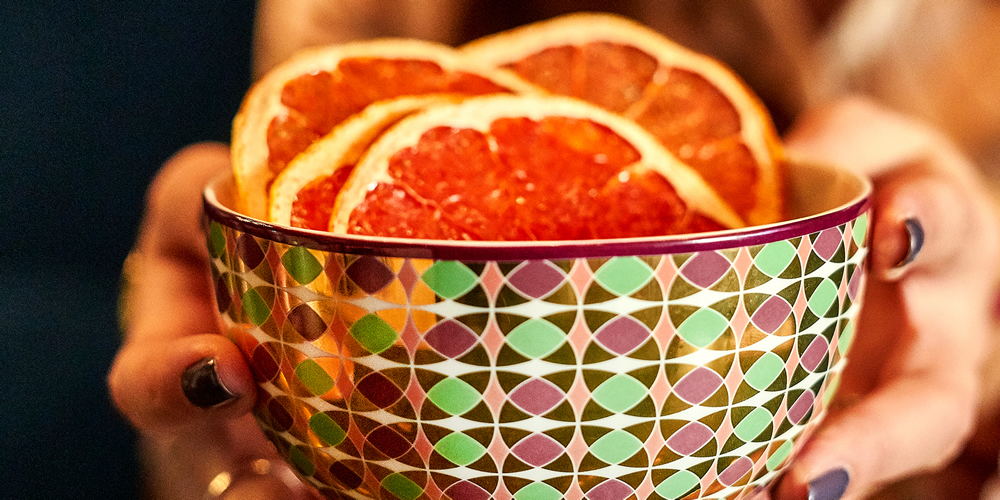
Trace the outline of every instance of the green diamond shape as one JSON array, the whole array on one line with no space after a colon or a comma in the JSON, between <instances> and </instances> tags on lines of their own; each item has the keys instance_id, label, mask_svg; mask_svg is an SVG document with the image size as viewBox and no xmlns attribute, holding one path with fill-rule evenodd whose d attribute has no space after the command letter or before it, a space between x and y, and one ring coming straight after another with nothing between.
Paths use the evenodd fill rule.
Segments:
<instances>
[{"instance_id":1,"label":"green diamond shape","mask_svg":"<svg viewBox=\"0 0 1000 500\"><path fill-rule=\"evenodd\" d=\"M224 254L226 245L226 237L222 226L218 222L212 221L209 227L208 244L209 253L212 258L218 258Z\"/></svg>"},{"instance_id":2,"label":"green diamond shape","mask_svg":"<svg viewBox=\"0 0 1000 500\"><path fill-rule=\"evenodd\" d=\"M729 322L727 318L717 311L710 308L701 308L684 320L677 329L677 332L683 340L696 347L703 348L708 346L724 333L729 326Z\"/></svg>"},{"instance_id":3,"label":"green diamond shape","mask_svg":"<svg viewBox=\"0 0 1000 500\"><path fill-rule=\"evenodd\" d=\"M649 281L655 271L646 263L637 257L617 257L609 260L594 273L595 280L608 290L619 295L629 295L637 290Z\"/></svg>"},{"instance_id":4,"label":"green diamond shape","mask_svg":"<svg viewBox=\"0 0 1000 500\"><path fill-rule=\"evenodd\" d=\"M423 494L423 488L407 477L399 473L393 473L384 478L381 483L384 488L392 494L401 500L414 500Z\"/></svg>"},{"instance_id":5,"label":"green diamond shape","mask_svg":"<svg viewBox=\"0 0 1000 500\"><path fill-rule=\"evenodd\" d=\"M260 326L269 318L271 313L270 308L261 295L254 289L249 289L243 294L242 301L243 309L247 316L255 325Z\"/></svg>"},{"instance_id":6,"label":"green diamond shape","mask_svg":"<svg viewBox=\"0 0 1000 500\"><path fill-rule=\"evenodd\" d=\"M534 482L529 484L517 491L514 495L514 500L559 500L563 498L562 493L552 486L542 482Z\"/></svg>"},{"instance_id":7,"label":"green diamond shape","mask_svg":"<svg viewBox=\"0 0 1000 500\"><path fill-rule=\"evenodd\" d=\"M460 297L471 290L478 281L478 276L465 265L457 261L437 261L423 273L422 280L438 295L447 299L454 299Z\"/></svg>"},{"instance_id":8,"label":"green diamond shape","mask_svg":"<svg viewBox=\"0 0 1000 500\"><path fill-rule=\"evenodd\" d=\"M294 465L303 475L308 476L314 475L316 471L316 467L306 454L304 447L298 446L292 446L289 451L289 459Z\"/></svg>"},{"instance_id":9,"label":"green diamond shape","mask_svg":"<svg viewBox=\"0 0 1000 500\"><path fill-rule=\"evenodd\" d=\"M453 463L460 466L465 466L474 462L483 456L487 450L483 445L473 438L463 433L456 432L448 435L437 442L434 446L434 450Z\"/></svg>"},{"instance_id":10,"label":"green diamond shape","mask_svg":"<svg viewBox=\"0 0 1000 500\"><path fill-rule=\"evenodd\" d=\"M830 279L824 278L812 293L808 300L808 305L811 311L818 316L823 316L834 303L838 296L838 288Z\"/></svg>"},{"instance_id":11,"label":"green diamond shape","mask_svg":"<svg viewBox=\"0 0 1000 500\"><path fill-rule=\"evenodd\" d=\"M745 373L745 380L750 386L759 391L763 391L774 382L777 377L785 368L785 363L783 359L773 352L767 352L756 361Z\"/></svg>"},{"instance_id":12,"label":"green diamond shape","mask_svg":"<svg viewBox=\"0 0 1000 500\"><path fill-rule=\"evenodd\" d=\"M380 353L392 345L398 338L398 332L390 325L374 314L369 314L354 322L350 328L350 333L365 349L374 354Z\"/></svg>"},{"instance_id":13,"label":"green diamond shape","mask_svg":"<svg viewBox=\"0 0 1000 500\"><path fill-rule=\"evenodd\" d=\"M854 340L854 322L850 321L844 327L840 335L837 348L841 356L845 356L847 355Z\"/></svg>"},{"instance_id":14,"label":"green diamond shape","mask_svg":"<svg viewBox=\"0 0 1000 500\"><path fill-rule=\"evenodd\" d=\"M733 429L736 436L745 442L750 442L764 431L773 420L773 415L766 409L762 407L757 407L752 412L742 419L738 425Z\"/></svg>"},{"instance_id":15,"label":"green diamond shape","mask_svg":"<svg viewBox=\"0 0 1000 500\"><path fill-rule=\"evenodd\" d=\"M334 385L334 381L324 369L313 359L306 359L301 362L295 367L294 371L296 375L309 391L315 395L321 395L326 393L332 389Z\"/></svg>"},{"instance_id":16,"label":"green diamond shape","mask_svg":"<svg viewBox=\"0 0 1000 500\"><path fill-rule=\"evenodd\" d=\"M600 438L591 445L591 453L599 459L610 464L617 464L629 458L639 451L643 445L642 441L637 438L633 435L621 429L617 429L609 432Z\"/></svg>"},{"instance_id":17,"label":"green diamond shape","mask_svg":"<svg viewBox=\"0 0 1000 500\"><path fill-rule=\"evenodd\" d=\"M597 387L592 393L594 400L610 411L619 413L629 410L645 398L648 392L647 388L635 378L626 374L616 374Z\"/></svg>"},{"instance_id":18,"label":"green diamond shape","mask_svg":"<svg viewBox=\"0 0 1000 500\"><path fill-rule=\"evenodd\" d=\"M777 467L780 466L791 453L793 448L793 442L789 440L784 442L766 461L766 466L768 470L773 470Z\"/></svg>"},{"instance_id":19,"label":"green diamond shape","mask_svg":"<svg viewBox=\"0 0 1000 500\"><path fill-rule=\"evenodd\" d=\"M285 268L294 279L301 284L306 284L311 282L319 276L323 269L323 266L309 250L303 247L293 247L284 253L281 259L282 263Z\"/></svg>"},{"instance_id":20,"label":"green diamond shape","mask_svg":"<svg viewBox=\"0 0 1000 500\"><path fill-rule=\"evenodd\" d=\"M855 243L858 247L862 247L864 243L864 239L866 235L868 227L868 214L866 213L858 217L854 222L852 230L852 236Z\"/></svg>"},{"instance_id":21,"label":"green diamond shape","mask_svg":"<svg viewBox=\"0 0 1000 500\"><path fill-rule=\"evenodd\" d=\"M756 256L754 259L755 266L763 273L771 277L777 277L783 272L797 255L797 248L788 241L779 241L765 245Z\"/></svg>"},{"instance_id":22,"label":"green diamond shape","mask_svg":"<svg viewBox=\"0 0 1000 500\"><path fill-rule=\"evenodd\" d=\"M655 493L667 499L672 500L680 498L687 493L700 484L700 478L695 474L687 470L683 470L675 473L655 487Z\"/></svg>"},{"instance_id":23,"label":"green diamond shape","mask_svg":"<svg viewBox=\"0 0 1000 500\"><path fill-rule=\"evenodd\" d=\"M452 415L460 415L465 413L477 405L481 399L481 395L474 387L462 380L454 377L450 377L440 381L426 393L428 398L442 410Z\"/></svg>"},{"instance_id":24,"label":"green diamond shape","mask_svg":"<svg viewBox=\"0 0 1000 500\"><path fill-rule=\"evenodd\" d=\"M540 319L530 319L514 328L507 336L507 340L511 347L523 355L530 358L542 358L555 351L565 340L565 335L563 331L548 321Z\"/></svg>"},{"instance_id":25,"label":"green diamond shape","mask_svg":"<svg viewBox=\"0 0 1000 500\"><path fill-rule=\"evenodd\" d=\"M314 434L331 446L339 445L346 437L346 431L335 421L331 417L325 413L317 413L310 418L309 425Z\"/></svg>"}]
</instances>

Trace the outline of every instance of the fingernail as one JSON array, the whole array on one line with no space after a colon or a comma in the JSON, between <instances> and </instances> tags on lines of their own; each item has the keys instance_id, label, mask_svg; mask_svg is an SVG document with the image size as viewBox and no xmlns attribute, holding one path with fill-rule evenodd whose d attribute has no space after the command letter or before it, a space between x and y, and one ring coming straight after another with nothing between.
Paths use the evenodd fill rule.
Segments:
<instances>
[{"instance_id":1,"label":"fingernail","mask_svg":"<svg viewBox=\"0 0 1000 500\"><path fill-rule=\"evenodd\" d=\"M903 267L914 261L922 248L924 243L924 231L922 226L918 220L914 218L909 218L904 221L904 225L908 238L908 247L907 252L901 260L894 267L898 269Z\"/></svg>"},{"instance_id":2,"label":"fingernail","mask_svg":"<svg viewBox=\"0 0 1000 500\"><path fill-rule=\"evenodd\" d=\"M215 358L205 357L190 366L182 373L181 382L183 393L192 404L201 408L210 408L218 406L237 397L219 379Z\"/></svg>"},{"instance_id":3,"label":"fingernail","mask_svg":"<svg viewBox=\"0 0 1000 500\"><path fill-rule=\"evenodd\" d=\"M828 472L810 482L808 488L808 500L838 500L842 497L848 486L850 478L848 472L842 468L838 468Z\"/></svg>"}]
</instances>

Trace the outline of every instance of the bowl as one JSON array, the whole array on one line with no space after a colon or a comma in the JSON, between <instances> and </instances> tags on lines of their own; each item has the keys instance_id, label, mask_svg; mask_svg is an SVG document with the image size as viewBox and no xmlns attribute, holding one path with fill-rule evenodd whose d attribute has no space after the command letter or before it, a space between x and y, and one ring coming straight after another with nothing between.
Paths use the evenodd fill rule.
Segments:
<instances>
[{"instance_id":1,"label":"bowl","mask_svg":"<svg viewBox=\"0 0 1000 500\"><path fill-rule=\"evenodd\" d=\"M255 416L262 430L302 478L330 498L419 499L648 499L739 498L776 477L824 416L845 366L864 289L871 187L868 181L838 168L799 162L788 167L789 221L772 225L693 235L613 240L550 242L458 242L342 236L270 224L233 211L233 178L220 178L206 188L207 238L219 310L232 340L241 348L259 384Z\"/></svg>"}]
</instances>

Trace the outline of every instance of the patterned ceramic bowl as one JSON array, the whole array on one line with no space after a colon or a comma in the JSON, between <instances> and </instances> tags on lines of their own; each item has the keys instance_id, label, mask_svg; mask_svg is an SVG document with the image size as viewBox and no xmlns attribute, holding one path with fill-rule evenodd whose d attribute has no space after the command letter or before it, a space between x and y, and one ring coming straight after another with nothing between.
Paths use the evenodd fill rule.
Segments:
<instances>
[{"instance_id":1,"label":"patterned ceramic bowl","mask_svg":"<svg viewBox=\"0 0 1000 500\"><path fill-rule=\"evenodd\" d=\"M693 236L549 243L448 242L345 237L272 225L231 211L232 179L222 179L207 189L208 239L220 312L260 383L255 414L262 429L303 478L331 498L432 499L648 499L737 498L775 477L819 420L835 391L853 335L865 273L870 184L850 174L826 167L797 165L790 174L789 189L794 221L768 226Z\"/></svg>"}]
</instances>

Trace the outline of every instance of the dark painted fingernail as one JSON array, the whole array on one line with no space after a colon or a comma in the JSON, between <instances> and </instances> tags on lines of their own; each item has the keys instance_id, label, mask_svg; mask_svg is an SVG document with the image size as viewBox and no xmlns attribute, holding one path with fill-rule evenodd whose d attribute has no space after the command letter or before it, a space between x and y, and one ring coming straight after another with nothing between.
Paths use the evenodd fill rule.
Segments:
<instances>
[{"instance_id":1,"label":"dark painted fingernail","mask_svg":"<svg viewBox=\"0 0 1000 500\"><path fill-rule=\"evenodd\" d=\"M850 478L848 473L844 468L839 468L828 472L810 482L808 488L808 500L840 500L848 487Z\"/></svg>"},{"instance_id":2,"label":"dark painted fingernail","mask_svg":"<svg viewBox=\"0 0 1000 500\"><path fill-rule=\"evenodd\" d=\"M183 393L192 404L201 408L210 408L218 406L237 397L219 379L215 358L206 357L189 366L182 375L181 382Z\"/></svg>"},{"instance_id":3,"label":"dark painted fingernail","mask_svg":"<svg viewBox=\"0 0 1000 500\"><path fill-rule=\"evenodd\" d=\"M907 253L900 262L896 264L895 268L901 268L913 262L923 247L924 241L924 231L922 226L918 220L914 218L908 218L903 222L908 236L908 246Z\"/></svg>"}]
</instances>

